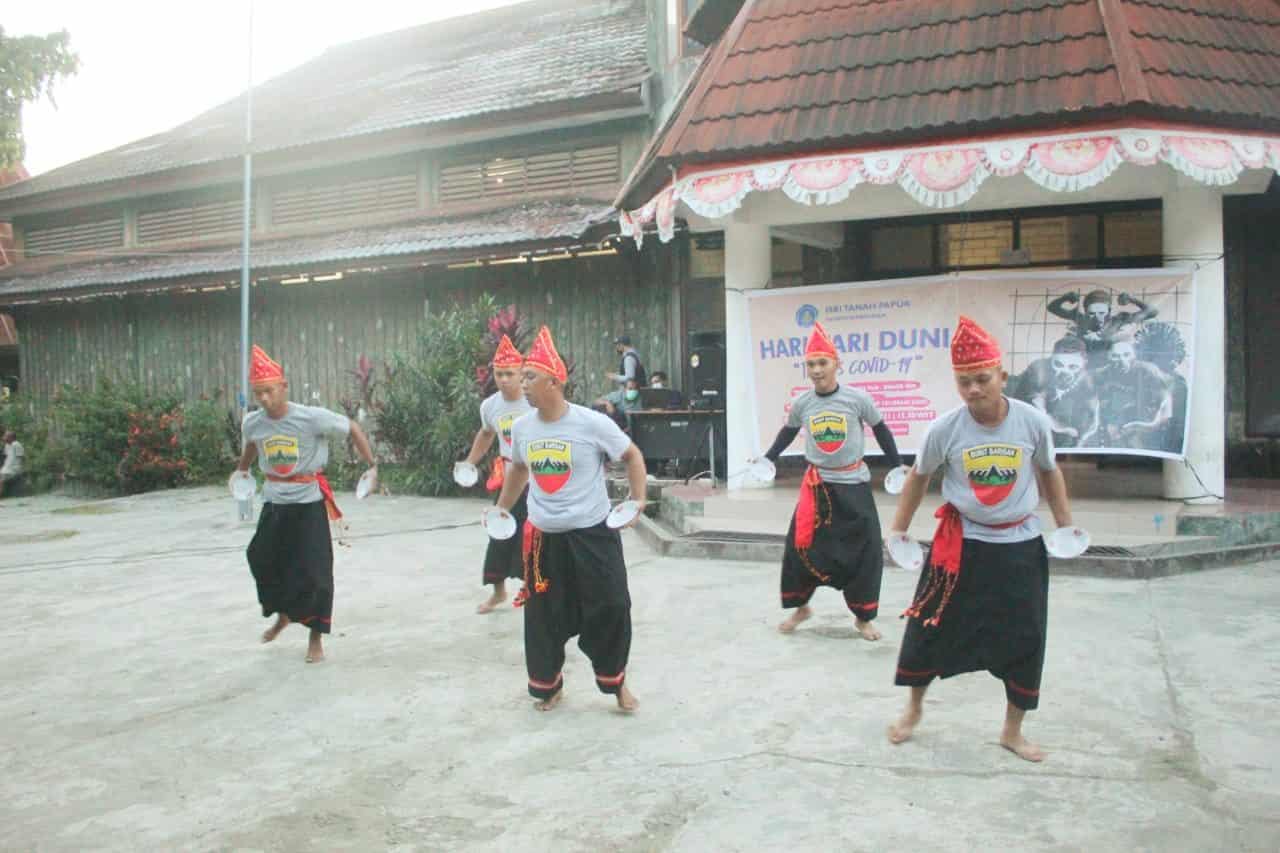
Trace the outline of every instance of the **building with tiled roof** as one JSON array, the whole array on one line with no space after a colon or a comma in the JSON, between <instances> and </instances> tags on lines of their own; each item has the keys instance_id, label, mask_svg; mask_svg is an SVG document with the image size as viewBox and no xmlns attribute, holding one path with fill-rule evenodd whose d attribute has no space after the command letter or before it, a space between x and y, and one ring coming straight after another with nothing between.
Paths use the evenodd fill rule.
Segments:
<instances>
[{"instance_id":1,"label":"building with tiled roof","mask_svg":"<svg viewBox=\"0 0 1280 853\"><path fill-rule=\"evenodd\" d=\"M706 246L723 245L729 400L751 399L748 378L760 372L746 306L766 291L793 284L860 283L954 272L996 278L1019 268L1103 271L1138 267L1189 268L1180 331L1195 338L1166 374L1178 398L1160 406L1185 409L1185 437L1165 464L1165 495L1213 501L1223 494L1227 436L1242 450L1280 434L1280 401L1257 366L1280 356L1266 330L1280 321L1272 291L1274 243L1280 161L1280 6L1268 0L816 0L704 0L686 31L709 46L704 60L618 196L622 231L640 243L652 232L663 242L684 234ZM1016 347L1025 361L1049 357L1054 336L1073 332L1049 307L1054 294L1041 298L1042 342ZM751 455L756 413L740 410L729 415L730 456ZM1146 452L1120 423L1108 445L1073 448L1082 453ZM779 275L777 253L803 256L799 274Z\"/></svg>"},{"instance_id":2,"label":"building with tiled roof","mask_svg":"<svg viewBox=\"0 0 1280 853\"><path fill-rule=\"evenodd\" d=\"M253 89L251 243L254 338L295 369L297 381L332 404L347 388L347 366L407 346L423 313L484 290L560 327L557 337L594 376L615 365L612 340L627 332L645 349L649 365L670 370L678 362L680 301L661 274L669 261L652 264L619 241L611 203L647 140L679 59L664 54L666 0L533 0L343 44ZM246 98L242 95L169 130L0 188L0 222L12 228L11 265L0 271L0 310L12 311L21 326L23 389L43 401L61 384L84 385L109 369L153 387L177 387L192 397L236 388Z\"/></svg>"}]
</instances>

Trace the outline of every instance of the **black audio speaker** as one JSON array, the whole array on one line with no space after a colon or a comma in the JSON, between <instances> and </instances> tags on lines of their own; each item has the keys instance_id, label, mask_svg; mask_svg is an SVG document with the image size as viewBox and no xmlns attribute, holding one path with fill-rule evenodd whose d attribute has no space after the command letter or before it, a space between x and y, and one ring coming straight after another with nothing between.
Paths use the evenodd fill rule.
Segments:
<instances>
[{"instance_id":1,"label":"black audio speaker","mask_svg":"<svg viewBox=\"0 0 1280 853\"><path fill-rule=\"evenodd\" d=\"M696 408L716 409L723 408L726 379L724 337L722 332L696 332L690 334L689 374L690 380L687 396L691 407Z\"/></svg>"}]
</instances>

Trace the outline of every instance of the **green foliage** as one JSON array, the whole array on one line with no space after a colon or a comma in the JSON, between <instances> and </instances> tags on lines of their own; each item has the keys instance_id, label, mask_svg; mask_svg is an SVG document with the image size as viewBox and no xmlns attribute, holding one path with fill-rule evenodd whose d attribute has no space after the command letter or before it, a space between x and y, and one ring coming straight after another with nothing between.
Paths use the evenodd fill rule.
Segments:
<instances>
[{"instance_id":1,"label":"green foliage","mask_svg":"<svg viewBox=\"0 0 1280 853\"><path fill-rule=\"evenodd\" d=\"M154 452L159 450L151 444L160 440L159 432L165 431L164 441L173 435L172 418L160 426L161 416L172 415L181 407L181 400L174 394L149 395L138 384L116 382L103 377L94 389L87 391L64 386L55 394L52 415L59 428L67 459L66 475L109 491L138 490L154 479L158 472L147 473L122 470L126 457L144 468L151 464L151 458L143 459L143 451Z\"/></svg>"},{"instance_id":2,"label":"green foliage","mask_svg":"<svg viewBox=\"0 0 1280 853\"><path fill-rule=\"evenodd\" d=\"M47 95L52 99L53 82L79 71L79 58L70 46L70 36L65 30L45 36L8 36L0 25L0 170L18 163L23 159L25 148L21 125L21 112L23 104Z\"/></svg>"},{"instance_id":3,"label":"green foliage","mask_svg":"<svg viewBox=\"0 0 1280 853\"><path fill-rule=\"evenodd\" d=\"M56 483L65 469L65 453L49 435L48 419L32 409L29 403L17 395L5 401L0 401L0 435L9 430L13 430L24 449L24 471L25 489L31 491L46 491Z\"/></svg>"},{"instance_id":4,"label":"green foliage","mask_svg":"<svg viewBox=\"0 0 1280 853\"><path fill-rule=\"evenodd\" d=\"M388 488L420 494L438 495L456 492L451 473L453 462L465 454L478 427L477 415L483 384L489 379L487 367L494 348L488 337L489 322L497 312L493 298L485 295L473 302L428 317L412 350L394 357L376 409L377 422L376 441L391 452L397 464L379 471Z\"/></svg>"},{"instance_id":5,"label":"green foliage","mask_svg":"<svg viewBox=\"0 0 1280 853\"><path fill-rule=\"evenodd\" d=\"M179 435L182 457L187 462L186 478L188 482L201 484L221 481L236 464L241 444L239 423L222 400L203 398L184 407Z\"/></svg>"},{"instance_id":6,"label":"green foliage","mask_svg":"<svg viewBox=\"0 0 1280 853\"><path fill-rule=\"evenodd\" d=\"M116 471L121 488L127 493L135 493L176 486L187 478L187 462L181 455L179 432L182 422L182 412L177 405L167 411L135 410L128 414L128 437L126 449Z\"/></svg>"}]
</instances>

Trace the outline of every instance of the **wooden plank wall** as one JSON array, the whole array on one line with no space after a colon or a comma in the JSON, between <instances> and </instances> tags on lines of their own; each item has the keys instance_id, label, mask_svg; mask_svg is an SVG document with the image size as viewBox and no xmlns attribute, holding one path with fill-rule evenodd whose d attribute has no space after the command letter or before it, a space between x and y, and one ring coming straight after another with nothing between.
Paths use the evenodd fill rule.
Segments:
<instances>
[{"instance_id":1,"label":"wooden plank wall","mask_svg":"<svg viewBox=\"0 0 1280 853\"><path fill-rule=\"evenodd\" d=\"M395 351L407 349L418 333L427 310L441 310L451 301L488 291L502 304L514 303L536 323L549 323L564 354L578 362L579 400L588 400L608 389L600 375L618 364L612 342L619 333L629 333L649 369L671 370L673 323L669 253L649 250L609 256L451 270L436 268L348 276L340 281L294 285L264 284L255 287L251 304L251 338L284 364L295 400L334 407L352 392L351 372L362 354L380 363ZM176 390L188 399L216 396L238 386L239 295L236 289L212 292L105 298L22 309L19 320L23 394L40 406L63 384L85 388L104 375L136 380L153 392Z\"/></svg>"}]
</instances>

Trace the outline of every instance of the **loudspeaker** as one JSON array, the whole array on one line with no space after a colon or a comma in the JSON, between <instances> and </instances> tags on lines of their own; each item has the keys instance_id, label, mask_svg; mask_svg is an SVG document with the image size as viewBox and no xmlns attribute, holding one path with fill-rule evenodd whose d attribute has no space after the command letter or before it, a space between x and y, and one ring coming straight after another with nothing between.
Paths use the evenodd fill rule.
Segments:
<instances>
[{"instance_id":1,"label":"loudspeaker","mask_svg":"<svg viewBox=\"0 0 1280 853\"><path fill-rule=\"evenodd\" d=\"M723 408L726 379L724 337L722 332L696 332L690 334L690 353L689 360L690 380L688 392L689 405L693 408Z\"/></svg>"}]
</instances>

